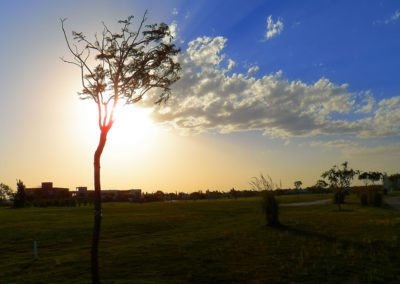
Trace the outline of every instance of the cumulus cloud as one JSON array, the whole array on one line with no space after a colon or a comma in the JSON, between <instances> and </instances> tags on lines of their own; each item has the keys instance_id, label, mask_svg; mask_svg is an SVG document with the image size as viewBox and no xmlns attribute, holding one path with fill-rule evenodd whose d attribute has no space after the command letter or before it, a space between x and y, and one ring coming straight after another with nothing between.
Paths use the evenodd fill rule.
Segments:
<instances>
[{"instance_id":1,"label":"cumulus cloud","mask_svg":"<svg viewBox=\"0 0 400 284\"><path fill-rule=\"evenodd\" d=\"M230 71L236 66L236 62L231 59L228 59L228 65L227 70Z\"/></svg>"},{"instance_id":2,"label":"cumulus cloud","mask_svg":"<svg viewBox=\"0 0 400 284\"><path fill-rule=\"evenodd\" d=\"M382 99L378 104L376 109L371 116L358 121L360 125L362 125L364 130L360 132L360 136L369 137L399 136L400 134L400 96L387 99Z\"/></svg>"},{"instance_id":3,"label":"cumulus cloud","mask_svg":"<svg viewBox=\"0 0 400 284\"><path fill-rule=\"evenodd\" d=\"M247 73L250 75L251 74L257 73L259 71L259 67L257 66L252 66L248 69Z\"/></svg>"},{"instance_id":4,"label":"cumulus cloud","mask_svg":"<svg viewBox=\"0 0 400 284\"><path fill-rule=\"evenodd\" d=\"M359 107L355 112L358 113L362 113L364 114L371 113L372 110L375 105L375 99L372 94L372 93L368 91L363 94L362 103Z\"/></svg>"},{"instance_id":5,"label":"cumulus cloud","mask_svg":"<svg viewBox=\"0 0 400 284\"><path fill-rule=\"evenodd\" d=\"M275 23L273 20L271 14L267 19L267 30L265 34L265 38L268 40L278 35L282 32L284 28L284 24L282 20L280 19L278 19Z\"/></svg>"},{"instance_id":6,"label":"cumulus cloud","mask_svg":"<svg viewBox=\"0 0 400 284\"><path fill-rule=\"evenodd\" d=\"M225 56L220 54L226 43L226 39L220 36L214 38L206 37L200 37L192 41L188 44L186 63L189 63L188 66L192 63L198 66L217 65L223 60Z\"/></svg>"},{"instance_id":7,"label":"cumulus cloud","mask_svg":"<svg viewBox=\"0 0 400 284\"><path fill-rule=\"evenodd\" d=\"M177 16L179 13L177 8L173 8L172 13L173 16Z\"/></svg>"},{"instance_id":8,"label":"cumulus cloud","mask_svg":"<svg viewBox=\"0 0 400 284\"><path fill-rule=\"evenodd\" d=\"M347 84L337 84L324 77L312 83L306 83L299 80L288 80L281 71L256 77L253 73L259 70L255 65L242 73L229 71L233 68L233 61L223 52L227 42L226 38L219 36L214 38L208 37L199 37L188 43L188 48L179 57L182 67L181 79L173 85L173 94L167 104L154 110L153 120L172 126L185 134L195 134L208 131L222 133L246 131L258 131L271 137L287 138L299 136L304 137L334 135L342 135L362 137L400 136L400 96L375 102L371 93L367 92L355 94L349 91ZM362 113L364 117L358 118L358 113Z\"/></svg>"}]
</instances>

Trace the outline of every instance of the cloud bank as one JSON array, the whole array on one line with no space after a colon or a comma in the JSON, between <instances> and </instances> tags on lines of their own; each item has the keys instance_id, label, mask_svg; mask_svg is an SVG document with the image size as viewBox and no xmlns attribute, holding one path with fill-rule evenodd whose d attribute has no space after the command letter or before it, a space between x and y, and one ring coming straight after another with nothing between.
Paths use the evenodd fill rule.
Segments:
<instances>
[{"instance_id":1,"label":"cloud bank","mask_svg":"<svg viewBox=\"0 0 400 284\"><path fill-rule=\"evenodd\" d=\"M299 80L287 80L282 71L255 77L260 72L258 66L252 66L244 72L234 72L236 63L223 52L227 42L227 38L219 37L200 37L188 43L188 48L179 57L182 67L182 78L173 87L173 94L167 104L156 109L152 115L155 121L172 126L185 134L193 134L208 132L226 133L248 131L259 131L265 135L282 138L319 136L324 135L345 135L357 137L383 137L400 135L400 96L376 101L370 92L351 93L347 84L336 84L324 77L312 83L306 83Z\"/></svg>"}]
</instances>

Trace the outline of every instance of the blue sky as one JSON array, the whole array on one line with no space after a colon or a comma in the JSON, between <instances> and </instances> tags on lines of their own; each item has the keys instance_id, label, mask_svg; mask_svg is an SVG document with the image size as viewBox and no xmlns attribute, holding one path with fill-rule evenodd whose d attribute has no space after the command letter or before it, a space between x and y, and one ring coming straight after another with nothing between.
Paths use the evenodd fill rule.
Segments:
<instances>
[{"instance_id":1,"label":"blue sky","mask_svg":"<svg viewBox=\"0 0 400 284\"><path fill-rule=\"evenodd\" d=\"M91 185L92 153L97 141L95 123L89 113L90 103L80 101L75 93L80 90L78 71L60 61L59 57L68 55L59 22L59 18L67 18L67 30L79 30L91 35L100 31L102 21L115 28L117 20L132 14L139 18L148 10L148 22L167 22L176 35L175 42L183 50L179 59L183 68L182 79L174 85L172 98L163 110L153 109L150 115L152 123L163 129L147 137L137 128L137 135L122 137L131 129L115 129L115 138L110 137L104 157L104 184L106 188L142 188L149 191L161 189L168 191L182 190L246 188L251 177L262 172L290 188L295 180L302 180L304 185L312 185L328 167L348 160L351 166L363 170L378 170L390 173L399 172L400 138L400 1L310 1L108 1L2 1L0 7L1 59L0 78L2 103L0 107L0 157L0 181L11 184L19 177L32 187L46 180L65 186ZM141 147L140 153L135 151L138 141L156 148ZM149 178L151 172L159 173L159 179ZM198 147L200 154L191 156Z\"/></svg>"},{"instance_id":2,"label":"blue sky","mask_svg":"<svg viewBox=\"0 0 400 284\"><path fill-rule=\"evenodd\" d=\"M175 19L182 25L181 35L185 40L205 35L212 36L221 35L229 39L226 49L227 53L236 61L246 63L257 63L261 74L282 70L287 78L294 80L299 79L306 82L313 82L324 76L337 83L349 83L351 91L372 90L376 96L388 97L399 94L399 88L397 71L400 64L399 52L400 47L399 20L391 19L400 8L400 4L395 1L335 1L324 0L320 1L250 1L201 1L194 7L187 2L177 6L178 14ZM285 24L282 33L270 40L264 40L267 18L270 14L275 21L279 19Z\"/></svg>"}]
</instances>

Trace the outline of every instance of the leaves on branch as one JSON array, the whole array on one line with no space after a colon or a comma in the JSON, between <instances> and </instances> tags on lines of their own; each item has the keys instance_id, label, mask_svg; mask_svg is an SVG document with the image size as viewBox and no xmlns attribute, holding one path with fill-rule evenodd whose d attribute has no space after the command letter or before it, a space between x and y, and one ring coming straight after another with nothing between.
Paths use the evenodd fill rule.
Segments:
<instances>
[{"instance_id":1,"label":"leaves on branch","mask_svg":"<svg viewBox=\"0 0 400 284\"><path fill-rule=\"evenodd\" d=\"M136 30L132 31L130 27L134 18L130 15L127 19L118 21L121 26L119 32L112 32L103 22L103 31L99 37L96 33L92 42L81 32L72 31L73 46L72 47L64 29L65 20L61 20L62 29L70 52L74 59L62 61L73 64L79 67L81 72L82 88L80 94L83 99L92 99L98 104L106 107L112 103L114 109L119 100L129 104L135 103L141 100L146 93L153 89L160 89L161 91L155 103L161 103L167 100L171 92L170 86L179 79L180 65L175 59L181 50L171 43L171 35L168 25L164 23L145 25L147 11ZM108 124L112 123L113 111L106 113L109 115Z\"/></svg>"}]
</instances>

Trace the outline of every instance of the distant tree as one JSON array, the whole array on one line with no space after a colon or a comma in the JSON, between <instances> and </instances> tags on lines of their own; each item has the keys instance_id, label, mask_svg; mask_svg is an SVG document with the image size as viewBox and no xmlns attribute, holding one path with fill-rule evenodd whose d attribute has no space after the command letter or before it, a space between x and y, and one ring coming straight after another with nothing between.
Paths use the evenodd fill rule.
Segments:
<instances>
[{"instance_id":1,"label":"distant tree","mask_svg":"<svg viewBox=\"0 0 400 284\"><path fill-rule=\"evenodd\" d=\"M335 203L341 208L340 205L344 203L346 193L347 194L354 176L360 172L358 170L348 169L348 163L346 160L339 168L336 164L330 169L322 174L321 177L328 180L331 188L335 189L334 199Z\"/></svg>"},{"instance_id":2,"label":"distant tree","mask_svg":"<svg viewBox=\"0 0 400 284\"><path fill-rule=\"evenodd\" d=\"M229 195L235 199L237 199L238 195L237 197L238 192L233 188L229 191Z\"/></svg>"},{"instance_id":3,"label":"distant tree","mask_svg":"<svg viewBox=\"0 0 400 284\"><path fill-rule=\"evenodd\" d=\"M300 190L302 185L302 181L296 181L295 180L294 185L296 189L296 190Z\"/></svg>"},{"instance_id":4,"label":"distant tree","mask_svg":"<svg viewBox=\"0 0 400 284\"><path fill-rule=\"evenodd\" d=\"M11 200L13 196L13 192L11 188L7 185L3 183L0 183L0 204L7 202Z\"/></svg>"},{"instance_id":5,"label":"distant tree","mask_svg":"<svg viewBox=\"0 0 400 284\"><path fill-rule=\"evenodd\" d=\"M264 211L267 223L268 226L275 227L280 226L279 215L279 204L275 197L274 189L278 188L272 181L271 177L265 178L262 173L259 177L253 177L250 183L252 189L257 191L261 191L262 203L261 203L263 211Z\"/></svg>"},{"instance_id":6,"label":"distant tree","mask_svg":"<svg viewBox=\"0 0 400 284\"><path fill-rule=\"evenodd\" d=\"M363 173L359 173L358 179L363 181L365 185L366 188L364 190L360 190L360 201L363 206L374 204L372 205L379 207L382 205L382 194L379 189L373 188L368 188L368 184L371 182L373 186L377 181L378 181L382 179L384 175L380 172L361 172ZM383 194L387 194L387 190L384 188L383 190Z\"/></svg>"},{"instance_id":7,"label":"distant tree","mask_svg":"<svg viewBox=\"0 0 400 284\"><path fill-rule=\"evenodd\" d=\"M369 173L370 177L369 176L371 183L372 181L373 186L376 182L378 182L383 178L383 174L380 172L374 171L376 172L371 172Z\"/></svg>"},{"instance_id":8,"label":"distant tree","mask_svg":"<svg viewBox=\"0 0 400 284\"><path fill-rule=\"evenodd\" d=\"M79 94L82 99L92 99L97 106L98 125L100 132L99 142L94 155L94 187L95 191L94 200L94 224L91 255L92 283L100 283L98 268L98 248L101 220L101 204L100 161L106 142L108 134L114 123L116 109L119 104L133 104L139 102L150 90L159 89L159 96L154 103L159 104L166 101L170 94L170 86L179 79L180 64L174 59L180 50L173 45L169 27L165 23L145 25L147 11L135 30L131 29L133 15L118 23L122 26L118 32L112 32L104 23L102 33L94 36L92 41L81 32L72 31L73 44L71 44L64 27L65 19L61 20L62 29L68 49L72 56L71 60L61 59L65 62L79 67L82 90Z\"/></svg>"},{"instance_id":9,"label":"distant tree","mask_svg":"<svg viewBox=\"0 0 400 284\"><path fill-rule=\"evenodd\" d=\"M17 191L14 196L14 208L21 208L25 207L26 201L26 197L25 188L26 188L24 184L21 180L17 180Z\"/></svg>"},{"instance_id":10,"label":"distant tree","mask_svg":"<svg viewBox=\"0 0 400 284\"><path fill-rule=\"evenodd\" d=\"M368 187L369 179L369 173L367 172L363 172L359 174L358 179L363 181L366 187L367 185Z\"/></svg>"}]
</instances>

